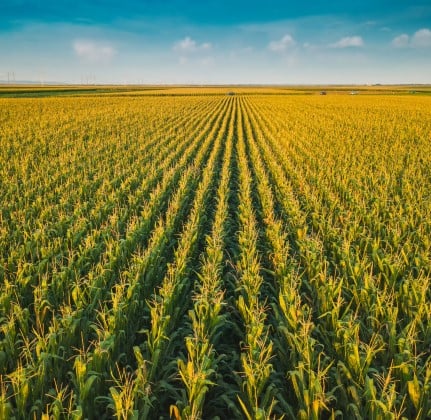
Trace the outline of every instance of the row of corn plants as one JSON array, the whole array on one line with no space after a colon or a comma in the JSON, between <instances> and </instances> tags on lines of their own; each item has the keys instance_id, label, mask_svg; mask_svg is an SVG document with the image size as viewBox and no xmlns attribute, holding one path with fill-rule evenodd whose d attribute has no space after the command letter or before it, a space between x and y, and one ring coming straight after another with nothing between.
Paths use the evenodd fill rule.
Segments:
<instances>
[{"instance_id":1,"label":"row of corn plants","mask_svg":"<svg viewBox=\"0 0 431 420\"><path fill-rule=\"evenodd\" d=\"M232 156L235 104L231 113L228 130L223 133L225 137L226 149L220 176L220 182L216 196L216 208L211 233L206 237L205 246L205 251L201 257L201 266L198 276L198 281L193 294L193 308L189 312L192 333L185 338L187 353L187 359L178 359L178 366L179 374L184 385L186 392L181 401L173 408L173 412L177 418L188 419L195 419L203 418L205 399L209 389L215 385L214 378L217 368L217 356L214 346L220 338L221 330L226 318L222 312L223 307L227 304L224 300L225 291L222 278L225 241L227 232L228 214L228 202L230 187L230 166Z\"/></svg>"},{"instance_id":2,"label":"row of corn plants","mask_svg":"<svg viewBox=\"0 0 431 420\"><path fill-rule=\"evenodd\" d=\"M239 406L238 415L242 414L248 419L262 419L270 417L276 403L274 396L275 389L269 380L273 369L271 361L273 353L273 344L269 337L269 333L267 321L267 299L261 295L261 290L263 281L260 262L261 257L257 249L258 229L252 199L251 174L245 148L244 117L244 108L240 100L238 106L235 137L236 145L235 151L238 155L239 181L239 206L238 210L240 226L238 234L239 254L236 262L237 274L237 294L236 305L241 316L244 328L244 340L240 348L242 372L237 373L241 391L238 397Z\"/></svg>"},{"instance_id":3,"label":"row of corn plants","mask_svg":"<svg viewBox=\"0 0 431 420\"><path fill-rule=\"evenodd\" d=\"M192 209L183 229L174 253L174 260L169 266L159 288L149 303L150 321L150 326L146 332L146 339L141 348L147 356L149 364L149 381L157 388L162 389L165 382L172 391L177 383L177 358L172 356L177 351L176 346L181 344L184 339L184 328L183 321L185 313L190 306L190 292L193 286L193 267L197 260L196 256L200 251L208 217L208 208L213 196L216 184L218 182L217 175L223 154L225 133L229 122L231 110L231 104L229 104L220 126L214 128L210 136L215 137L215 141L207 161L199 177L200 181L197 187ZM154 416L154 412L164 413L169 399L164 402L159 400L157 406L150 413L150 417Z\"/></svg>"},{"instance_id":4,"label":"row of corn plants","mask_svg":"<svg viewBox=\"0 0 431 420\"><path fill-rule=\"evenodd\" d=\"M292 417L307 419L318 419L327 411L331 396L325 390L326 375L329 363L317 342L310 334L314 326L310 317L310 311L300 292L299 264L295 260L290 246L286 228L281 219L276 213L274 194L268 172L271 168L266 169L265 164L269 164L273 157L264 154L265 150L259 149L256 139L264 137L256 116L250 109L246 108L247 121L248 143L258 181L257 186L261 198L267 241L269 245L267 250L272 265L271 272L274 282L274 294L276 298L272 303L275 316L275 326L278 336L275 340L277 358L274 362L279 372L283 372L283 391L277 396L284 411ZM296 399L296 404L288 403ZM275 171L272 176L277 176Z\"/></svg>"}]
</instances>

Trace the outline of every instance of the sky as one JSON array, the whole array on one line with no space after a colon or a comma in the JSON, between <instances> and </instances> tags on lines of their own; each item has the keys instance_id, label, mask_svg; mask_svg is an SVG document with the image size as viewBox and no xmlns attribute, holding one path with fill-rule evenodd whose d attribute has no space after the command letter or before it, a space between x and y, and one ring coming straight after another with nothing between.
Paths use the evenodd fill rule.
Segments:
<instances>
[{"instance_id":1,"label":"sky","mask_svg":"<svg viewBox=\"0 0 431 420\"><path fill-rule=\"evenodd\" d=\"M0 81L29 80L41 83L53 82L111 84L324 84L431 83L431 0L299 1L277 0L210 0L206 1L184 0L84 0L42 1L3 0L0 9Z\"/></svg>"}]
</instances>

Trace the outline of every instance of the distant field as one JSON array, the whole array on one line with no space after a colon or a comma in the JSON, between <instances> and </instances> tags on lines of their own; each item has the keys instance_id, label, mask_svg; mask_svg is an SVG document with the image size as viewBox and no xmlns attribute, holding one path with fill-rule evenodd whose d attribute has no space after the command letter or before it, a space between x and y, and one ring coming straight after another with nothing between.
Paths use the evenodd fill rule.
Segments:
<instances>
[{"instance_id":1,"label":"distant field","mask_svg":"<svg viewBox=\"0 0 431 420\"><path fill-rule=\"evenodd\" d=\"M431 415L431 101L430 87L204 87L131 88L123 87L0 87L0 419L109 419L214 419L321 419L430 419Z\"/></svg>"},{"instance_id":2,"label":"distant field","mask_svg":"<svg viewBox=\"0 0 431 420\"><path fill-rule=\"evenodd\" d=\"M264 94L281 95L318 94L322 92L329 94L364 94L383 95L389 94L406 95L431 95L431 85L393 85L355 86L336 85L324 86L267 86L263 87L255 86L208 86L204 87L188 86L157 86L121 85L114 86L100 85L41 86L33 85L0 85L0 98L13 97L42 97L57 96L118 95L134 95L167 96L190 95L194 96L211 95L224 95L230 92L245 95L260 95Z\"/></svg>"}]
</instances>

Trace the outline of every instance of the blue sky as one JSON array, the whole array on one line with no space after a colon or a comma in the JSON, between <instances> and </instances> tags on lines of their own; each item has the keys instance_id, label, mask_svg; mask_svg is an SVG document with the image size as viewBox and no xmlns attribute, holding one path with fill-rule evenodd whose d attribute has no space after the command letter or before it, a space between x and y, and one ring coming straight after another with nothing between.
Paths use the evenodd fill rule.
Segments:
<instances>
[{"instance_id":1,"label":"blue sky","mask_svg":"<svg viewBox=\"0 0 431 420\"><path fill-rule=\"evenodd\" d=\"M0 14L0 81L6 79L82 83L264 83L273 84L346 83L431 83L431 4L430 0L396 1L312 1L292 2L277 0L256 1L232 0L186 1L182 0L100 1L39 1L9 0L2 3Z\"/></svg>"}]
</instances>

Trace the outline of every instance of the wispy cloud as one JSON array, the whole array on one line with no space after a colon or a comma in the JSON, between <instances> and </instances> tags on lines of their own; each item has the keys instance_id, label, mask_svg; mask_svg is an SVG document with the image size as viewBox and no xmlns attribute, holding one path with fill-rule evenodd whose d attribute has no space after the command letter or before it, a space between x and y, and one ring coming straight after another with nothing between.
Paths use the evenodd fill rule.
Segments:
<instances>
[{"instance_id":1,"label":"wispy cloud","mask_svg":"<svg viewBox=\"0 0 431 420\"><path fill-rule=\"evenodd\" d=\"M179 64L184 65L198 65L209 66L214 63L214 57L209 55L213 48L211 42L202 42L200 43L193 39L189 36L188 36L180 40L176 41L173 45L172 49L179 55Z\"/></svg>"},{"instance_id":2,"label":"wispy cloud","mask_svg":"<svg viewBox=\"0 0 431 420\"><path fill-rule=\"evenodd\" d=\"M400 48L408 47L409 45L410 38L409 35L405 34L401 34L393 39L392 41L392 45L395 47Z\"/></svg>"},{"instance_id":3,"label":"wispy cloud","mask_svg":"<svg viewBox=\"0 0 431 420\"><path fill-rule=\"evenodd\" d=\"M105 62L111 60L117 52L113 46L106 43L102 43L89 40L76 40L73 44L73 49L76 55L82 59L93 62Z\"/></svg>"},{"instance_id":4,"label":"wispy cloud","mask_svg":"<svg viewBox=\"0 0 431 420\"><path fill-rule=\"evenodd\" d=\"M415 33L412 38L412 45L415 47L422 47L426 48L431 47L431 30L425 28L417 31Z\"/></svg>"},{"instance_id":5,"label":"wispy cloud","mask_svg":"<svg viewBox=\"0 0 431 420\"><path fill-rule=\"evenodd\" d=\"M402 34L396 37L392 41L392 46L399 48L431 48L431 29L424 28L417 31L412 35L410 36L407 34Z\"/></svg>"},{"instance_id":6,"label":"wispy cloud","mask_svg":"<svg viewBox=\"0 0 431 420\"><path fill-rule=\"evenodd\" d=\"M208 51L212 49L212 44L208 42L199 43L187 35L186 37L174 43L173 47L174 51L182 53L182 54L187 53L193 53L197 52Z\"/></svg>"},{"instance_id":7,"label":"wispy cloud","mask_svg":"<svg viewBox=\"0 0 431 420\"><path fill-rule=\"evenodd\" d=\"M270 51L277 52L284 52L290 48L296 45L296 41L294 39L290 34L285 34L282 38L278 40L274 40L269 43L268 48Z\"/></svg>"},{"instance_id":8,"label":"wispy cloud","mask_svg":"<svg viewBox=\"0 0 431 420\"><path fill-rule=\"evenodd\" d=\"M364 42L361 36L351 36L349 37L344 37L334 43L329 45L332 48L345 48L356 47L360 47L364 46Z\"/></svg>"}]
</instances>

